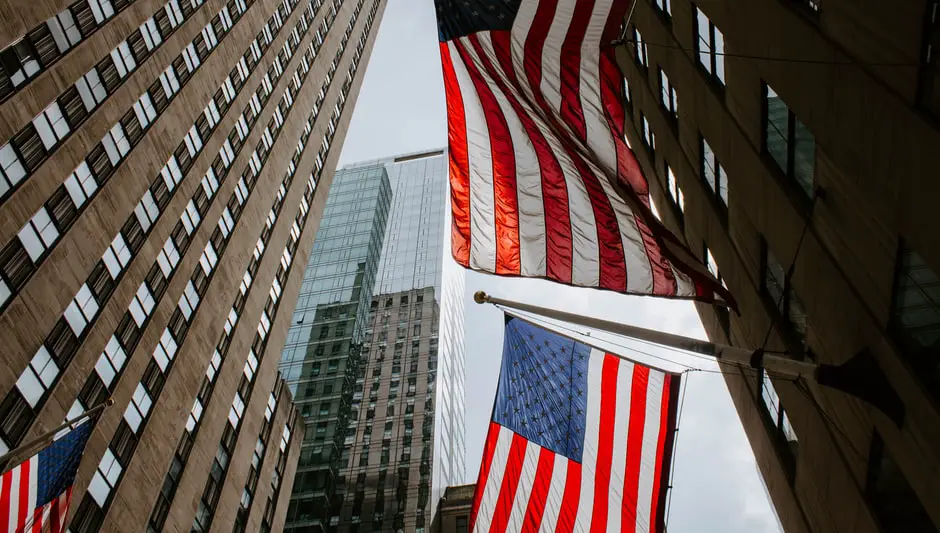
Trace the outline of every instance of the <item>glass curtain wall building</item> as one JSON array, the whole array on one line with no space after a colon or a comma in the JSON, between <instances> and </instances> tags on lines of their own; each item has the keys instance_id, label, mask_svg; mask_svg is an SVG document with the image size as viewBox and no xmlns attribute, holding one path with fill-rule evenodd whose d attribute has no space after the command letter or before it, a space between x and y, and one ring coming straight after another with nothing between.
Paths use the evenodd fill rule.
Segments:
<instances>
[{"instance_id":1,"label":"glass curtain wall building","mask_svg":"<svg viewBox=\"0 0 940 533\"><path fill-rule=\"evenodd\" d=\"M310 425L294 489L296 499L334 482L329 529L342 532L373 531L429 531L435 506L444 487L462 481L465 474L464 421L463 272L450 258L447 225L447 169L445 152L440 150L360 163L341 171L338 175L386 176L391 189L384 238L371 235L367 264L378 261L369 297L357 300L355 327L363 327L360 351L345 357L350 403L335 403L319 389L312 389L308 408L302 410L317 421ZM322 360L310 355L316 343L300 339L322 336L314 326L294 339L282 367L291 384L306 372L325 372ZM333 479L307 478L303 459L320 458L326 447L322 442L331 442L333 455L338 451L338 475ZM345 288L350 280L338 281L333 269L314 269L318 261L312 257L305 281L322 288L320 293ZM365 204L355 216L368 217L376 208ZM320 413L333 417L320 432ZM341 415L323 406L325 402L348 411ZM334 200L331 190L325 224ZM304 399L304 393L298 385L295 397ZM381 246L381 254L373 254L375 246ZM308 311L314 303L302 303ZM368 284L360 285L364 295Z\"/></svg>"},{"instance_id":2,"label":"glass curtain wall building","mask_svg":"<svg viewBox=\"0 0 940 533\"><path fill-rule=\"evenodd\" d=\"M382 166L337 172L324 211L322 222L315 239L282 356L281 371L291 390L305 422L306 429L287 518L286 531L323 531L327 527L337 483L338 470L349 417L352 386L360 367L365 326L384 236L391 192L387 175Z\"/></svg>"}]
</instances>

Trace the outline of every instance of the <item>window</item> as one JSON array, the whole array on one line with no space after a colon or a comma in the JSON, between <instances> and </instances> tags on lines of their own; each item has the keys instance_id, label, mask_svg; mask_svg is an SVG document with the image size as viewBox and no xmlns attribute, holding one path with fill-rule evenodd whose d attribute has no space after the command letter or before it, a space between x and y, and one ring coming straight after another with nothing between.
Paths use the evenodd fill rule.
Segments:
<instances>
[{"instance_id":1,"label":"window","mask_svg":"<svg viewBox=\"0 0 940 533\"><path fill-rule=\"evenodd\" d=\"M937 533L938 531L915 492L911 487L903 473L886 448L883 438L875 431L870 450L865 495L884 532L889 533L915 532L930 533Z\"/></svg>"},{"instance_id":2,"label":"window","mask_svg":"<svg viewBox=\"0 0 940 533\"><path fill-rule=\"evenodd\" d=\"M661 101L664 108L669 112L670 116L674 119L678 119L678 106L676 89L671 83L663 69L661 67L659 71L661 95Z\"/></svg>"},{"instance_id":3,"label":"window","mask_svg":"<svg viewBox=\"0 0 940 533\"><path fill-rule=\"evenodd\" d=\"M651 129L650 125L647 118L641 114L641 134L645 145L647 149L651 152L655 152L655 136Z\"/></svg>"},{"instance_id":4,"label":"window","mask_svg":"<svg viewBox=\"0 0 940 533\"><path fill-rule=\"evenodd\" d=\"M815 154L815 138L809 130L796 116L770 86L764 83L764 108L764 149L774 160L787 177L795 181L796 183L808 197L813 198Z\"/></svg>"},{"instance_id":5,"label":"window","mask_svg":"<svg viewBox=\"0 0 940 533\"><path fill-rule=\"evenodd\" d=\"M112 335L109 341L95 366L96 371L104 384L109 387L115 378L121 371L126 361L126 354L117 339Z\"/></svg>"},{"instance_id":6,"label":"window","mask_svg":"<svg viewBox=\"0 0 940 533\"><path fill-rule=\"evenodd\" d=\"M680 186L679 185L676 177L671 167L666 164L667 184L670 196L674 205L679 209L680 213L684 213L684 196Z\"/></svg>"},{"instance_id":7,"label":"window","mask_svg":"<svg viewBox=\"0 0 940 533\"><path fill-rule=\"evenodd\" d=\"M59 374L60 370L58 366L44 346L40 347L16 383L16 387L30 406L35 408L43 397L48 389L51 388Z\"/></svg>"},{"instance_id":8,"label":"window","mask_svg":"<svg viewBox=\"0 0 940 533\"><path fill-rule=\"evenodd\" d=\"M152 310L155 304L153 296L146 284L146 282L142 282L134 298L131 302L128 309L137 325L142 326Z\"/></svg>"},{"instance_id":9,"label":"window","mask_svg":"<svg viewBox=\"0 0 940 533\"><path fill-rule=\"evenodd\" d=\"M23 246L34 263L38 263L45 253L55 242L59 238L59 233L45 207L41 207L36 213L19 232L18 236Z\"/></svg>"},{"instance_id":10,"label":"window","mask_svg":"<svg viewBox=\"0 0 940 533\"><path fill-rule=\"evenodd\" d=\"M788 341L800 348L801 352L805 351L805 337L808 319L802 303L794 290L788 273L770 251L766 241L762 239L762 292L779 313L784 322L785 328L785 337L789 337Z\"/></svg>"},{"instance_id":11,"label":"window","mask_svg":"<svg viewBox=\"0 0 940 533\"><path fill-rule=\"evenodd\" d=\"M782 405L779 396L769 375L762 371L759 387L761 404L764 408L765 420L772 432L777 448L781 451L791 484L795 475L796 457L799 450L799 443L798 438L790 422L788 414Z\"/></svg>"},{"instance_id":12,"label":"window","mask_svg":"<svg viewBox=\"0 0 940 533\"><path fill-rule=\"evenodd\" d=\"M89 486L88 491L99 506L104 507L109 501L109 495L117 483L122 472L122 467L109 447L106 449Z\"/></svg>"},{"instance_id":13,"label":"window","mask_svg":"<svg viewBox=\"0 0 940 533\"><path fill-rule=\"evenodd\" d=\"M728 191L727 176L716 155L703 136L701 140L702 150L702 158L701 169L702 175L712 192L716 196L723 208L727 209L728 205Z\"/></svg>"},{"instance_id":14,"label":"window","mask_svg":"<svg viewBox=\"0 0 940 533\"><path fill-rule=\"evenodd\" d=\"M5 194L25 177L26 172L22 162L12 146L8 143L0 147L0 196Z\"/></svg>"},{"instance_id":15,"label":"window","mask_svg":"<svg viewBox=\"0 0 940 533\"><path fill-rule=\"evenodd\" d=\"M697 21L696 28L696 46L699 64L707 71L711 78L724 87L725 81L725 62L724 57L725 47L723 34L698 7L694 6Z\"/></svg>"},{"instance_id":16,"label":"window","mask_svg":"<svg viewBox=\"0 0 940 533\"><path fill-rule=\"evenodd\" d=\"M65 187L76 207L81 207L87 198L94 194L97 189L97 183L91 173L87 163L83 162L65 179ZM2 159L2 152L0 152L0 159ZM1 188L3 183L0 183Z\"/></svg>"},{"instance_id":17,"label":"window","mask_svg":"<svg viewBox=\"0 0 940 533\"><path fill-rule=\"evenodd\" d=\"M720 282L724 285L724 282L720 274L717 263L711 251L706 244L704 247L704 256L705 262L709 272Z\"/></svg>"},{"instance_id":18,"label":"window","mask_svg":"<svg viewBox=\"0 0 940 533\"><path fill-rule=\"evenodd\" d=\"M648 49L647 44L643 39L638 29L634 25L633 32L634 49L636 61L643 67L648 67Z\"/></svg>"},{"instance_id":19,"label":"window","mask_svg":"<svg viewBox=\"0 0 940 533\"><path fill-rule=\"evenodd\" d=\"M150 395L144 387L142 383L138 383L132 398L125 411L124 418L133 431L136 433L142 423L146 418L152 405L152 399Z\"/></svg>"},{"instance_id":20,"label":"window","mask_svg":"<svg viewBox=\"0 0 940 533\"><path fill-rule=\"evenodd\" d=\"M940 396L940 357L938 349L940 345L940 278L924 259L906 244L901 245L895 279L894 300L889 325L890 330L919 376L931 385L927 388Z\"/></svg>"},{"instance_id":21,"label":"window","mask_svg":"<svg viewBox=\"0 0 940 533\"><path fill-rule=\"evenodd\" d=\"M923 40L922 63L919 79L919 84L917 96L918 104L940 120L940 0L932 0L928 2L925 18L925 27Z\"/></svg>"},{"instance_id":22,"label":"window","mask_svg":"<svg viewBox=\"0 0 940 533\"><path fill-rule=\"evenodd\" d=\"M112 278L116 279L122 270L129 262L131 257L131 253L121 233L118 233L104 254L102 259Z\"/></svg>"},{"instance_id":23,"label":"window","mask_svg":"<svg viewBox=\"0 0 940 533\"><path fill-rule=\"evenodd\" d=\"M51 149L57 145L69 132L69 126L61 111L58 103L54 102L35 117L32 122L43 144L47 150Z\"/></svg>"},{"instance_id":24,"label":"window","mask_svg":"<svg viewBox=\"0 0 940 533\"><path fill-rule=\"evenodd\" d=\"M83 284L73 300L66 309L63 316L77 337L81 335L87 325L94 317L98 313L99 306L87 284Z\"/></svg>"},{"instance_id":25,"label":"window","mask_svg":"<svg viewBox=\"0 0 940 533\"><path fill-rule=\"evenodd\" d=\"M653 3L657 10L668 17L671 15L671 0L653 0Z\"/></svg>"}]
</instances>

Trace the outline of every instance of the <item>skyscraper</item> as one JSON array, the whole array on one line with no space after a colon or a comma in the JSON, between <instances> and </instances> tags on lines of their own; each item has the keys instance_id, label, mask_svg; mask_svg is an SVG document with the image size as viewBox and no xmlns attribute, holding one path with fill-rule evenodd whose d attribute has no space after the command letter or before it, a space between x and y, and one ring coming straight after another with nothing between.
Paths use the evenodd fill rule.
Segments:
<instances>
[{"instance_id":1,"label":"skyscraper","mask_svg":"<svg viewBox=\"0 0 940 533\"><path fill-rule=\"evenodd\" d=\"M765 348L801 360L840 365L857 354L868 354L876 361L870 375L883 376L906 408L900 427L872 405L828 388L728 366L724 377L782 524L787 533L940 531L940 407L940 234L935 230L940 107L940 4L936 0L883 3L842 0L755 0L741 3L679 0L639 2L616 57L625 77L626 129L665 223L686 241L737 297L740 316L716 307L698 305L707 333L716 341L752 349Z\"/></svg>"},{"instance_id":2,"label":"skyscraper","mask_svg":"<svg viewBox=\"0 0 940 533\"><path fill-rule=\"evenodd\" d=\"M0 343L5 361L0 376L0 451L12 450L109 397L116 401L98 421L85 453L72 496L71 531L279 530L283 519L303 431L276 369L291 314L279 308L294 303L305 265L384 5L380 0L80 0L72 4L13 1L0 6L0 221Z\"/></svg>"},{"instance_id":3,"label":"skyscraper","mask_svg":"<svg viewBox=\"0 0 940 533\"><path fill-rule=\"evenodd\" d=\"M337 514L341 499L335 498L341 467L341 456L349 422L353 384L362 362L362 349L371 298L386 228L391 192L387 174L382 165L338 171L325 206L323 220L316 236L281 360L281 370L291 389L307 428L303 443L288 514L286 532L325 531L330 517Z\"/></svg>"},{"instance_id":4,"label":"skyscraper","mask_svg":"<svg viewBox=\"0 0 940 533\"><path fill-rule=\"evenodd\" d=\"M358 182L349 192L359 198L371 198L364 191L366 181L377 187L386 179L391 186L383 235L369 234L369 249L364 251L365 281L377 264L365 314L359 300L354 328L363 328L360 345L345 353L346 345L329 347L340 351L331 368L345 368L349 387L339 405L347 413L335 415L333 399L314 388L311 392L319 395L309 411L302 463L307 457L321 465L329 461L323 454L330 450L336 486L328 487L331 480L296 478L294 500L308 498L325 489L332 495L329 529L340 531L429 531L436 502L444 488L465 476L463 361L463 271L451 260L446 231L447 201L446 156L439 150L356 164L340 171L338 182ZM323 332L314 328L299 337L306 347L286 354L284 365L290 360L304 362L293 365L302 376L308 367L321 368L316 354ZM337 279L343 272L331 267L313 270L317 255L334 253L325 248L314 250L307 279L318 286L353 287L355 278ZM369 200L355 213L328 207L324 228L335 216L341 221L379 220L375 205ZM297 532L308 523L302 514L308 505L297 501L287 519L298 518Z\"/></svg>"}]
</instances>

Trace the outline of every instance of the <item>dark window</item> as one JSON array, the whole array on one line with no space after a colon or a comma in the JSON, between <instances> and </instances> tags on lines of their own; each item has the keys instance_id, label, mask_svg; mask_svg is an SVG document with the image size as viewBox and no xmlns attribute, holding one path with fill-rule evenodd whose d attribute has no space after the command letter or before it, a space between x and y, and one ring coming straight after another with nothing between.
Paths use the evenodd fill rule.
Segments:
<instances>
[{"instance_id":1,"label":"dark window","mask_svg":"<svg viewBox=\"0 0 940 533\"><path fill-rule=\"evenodd\" d=\"M649 63L648 56L648 49L647 44L643 39L638 29L634 25L633 32L633 42L635 58L641 67L647 68Z\"/></svg>"},{"instance_id":2,"label":"dark window","mask_svg":"<svg viewBox=\"0 0 940 533\"><path fill-rule=\"evenodd\" d=\"M795 475L796 459L799 449L799 440L790 422L788 414L785 409L770 377L766 372L761 371L759 397L764 410L765 420L775 441L775 445L780 453L791 484Z\"/></svg>"},{"instance_id":3,"label":"dark window","mask_svg":"<svg viewBox=\"0 0 940 533\"><path fill-rule=\"evenodd\" d=\"M702 154L701 169L702 175L711 190L723 208L727 209L728 205L728 189L727 176L716 155L706 140L702 136L701 140Z\"/></svg>"},{"instance_id":4,"label":"dark window","mask_svg":"<svg viewBox=\"0 0 940 533\"><path fill-rule=\"evenodd\" d=\"M801 356L805 354L805 338L808 319L802 303L792 286L789 274L785 268L774 256L767 244L766 240L762 240L762 292L779 314L784 326L784 336L793 349L798 349Z\"/></svg>"},{"instance_id":5,"label":"dark window","mask_svg":"<svg viewBox=\"0 0 940 533\"><path fill-rule=\"evenodd\" d=\"M881 526L881 530L887 533L905 533L909 532L928 533L937 533L938 529L933 523L917 495L910 486L905 476L888 451L881 436L876 432L873 437L870 451L865 495Z\"/></svg>"},{"instance_id":6,"label":"dark window","mask_svg":"<svg viewBox=\"0 0 940 533\"><path fill-rule=\"evenodd\" d=\"M783 100L765 82L764 87L764 150L770 155L787 177L793 180L808 197L813 197L815 166L815 138L809 130L796 116Z\"/></svg>"},{"instance_id":7,"label":"dark window","mask_svg":"<svg viewBox=\"0 0 940 533\"><path fill-rule=\"evenodd\" d=\"M725 46L723 34L697 6L693 6L696 15L695 38L696 50L698 54L698 61L711 78L722 86L725 86Z\"/></svg>"},{"instance_id":8,"label":"dark window","mask_svg":"<svg viewBox=\"0 0 940 533\"><path fill-rule=\"evenodd\" d=\"M889 325L894 338L898 341L907 359L915 370L915 374L928 383L928 387L936 396L940 396L940 279L920 255L905 244L901 245L896 269L894 299Z\"/></svg>"},{"instance_id":9,"label":"dark window","mask_svg":"<svg viewBox=\"0 0 940 533\"><path fill-rule=\"evenodd\" d=\"M923 42L922 63L920 74L920 84L918 94L918 104L940 120L940 0L929 0L927 4L927 10L925 18Z\"/></svg>"},{"instance_id":10,"label":"dark window","mask_svg":"<svg viewBox=\"0 0 940 533\"><path fill-rule=\"evenodd\" d=\"M678 119L678 106L677 93L675 87L670 81L664 70L660 67L659 71L659 75L661 98L661 102L663 106L669 114L672 119Z\"/></svg>"}]
</instances>

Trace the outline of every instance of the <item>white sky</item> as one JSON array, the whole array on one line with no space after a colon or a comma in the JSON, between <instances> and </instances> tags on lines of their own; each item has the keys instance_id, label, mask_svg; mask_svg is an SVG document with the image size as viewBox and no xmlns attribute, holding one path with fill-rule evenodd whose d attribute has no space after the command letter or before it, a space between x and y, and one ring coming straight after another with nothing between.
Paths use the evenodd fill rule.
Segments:
<instances>
[{"instance_id":1,"label":"white sky","mask_svg":"<svg viewBox=\"0 0 940 533\"><path fill-rule=\"evenodd\" d=\"M685 375L686 396L681 417L673 468L673 490L668 529L673 532L774 533L782 531L767 497L754 460L721 375L708 373ZM389 0L341 156L341 164L446 146L446 113L432 0ZM467 405L467 483L476 478L494 396L501 354L503 321L501 312L491 305L481 306L472 302L472 293L481 289L494 295L550 307L562 305L566 311L596 316L704 339L704 332L694 307L689 303L620 295L562 286L538 280L505 279L468 272L466 300L466 391L473 391ZM670 370L681 368L634 352L639 350L701 368L715 369L711 363L638 343L614 340L620 347L605 343L600 346ZM611 338L595 334L594 338Z\"/></svg>"}]
</instances>

